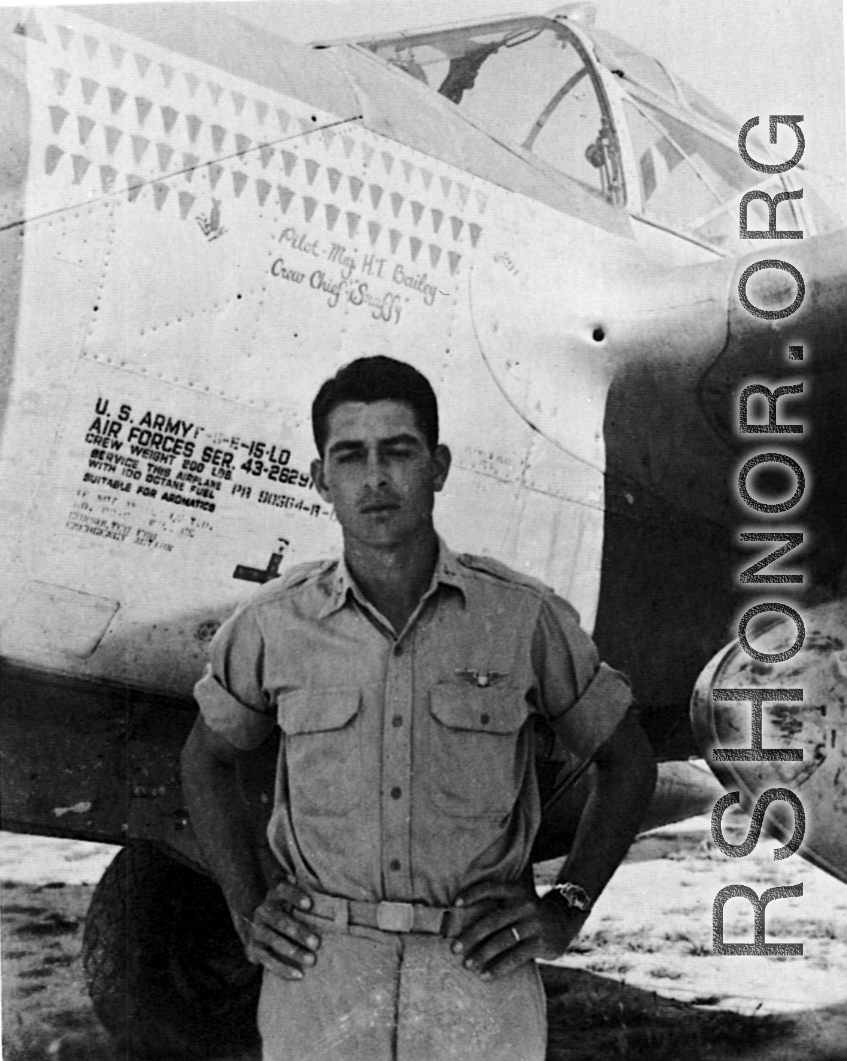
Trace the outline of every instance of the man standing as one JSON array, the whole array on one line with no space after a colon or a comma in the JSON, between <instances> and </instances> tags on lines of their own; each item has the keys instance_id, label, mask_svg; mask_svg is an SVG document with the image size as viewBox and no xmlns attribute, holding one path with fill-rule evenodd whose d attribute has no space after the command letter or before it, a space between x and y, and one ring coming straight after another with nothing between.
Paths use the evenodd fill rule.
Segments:
<instances>
[{"instance_id":1,"label":"man standing","mask_svg":"<svg viewBox=\"0 0 847 1061\"><path fill-rule=\"evenodd\" d=\"M534 959L560 957L580 929L590 907L622 859L645 811L656 778L649 745L632 713L626 679L602 664L569 605L540 584L486 558L451 554L433 527L434 497L447 481L451 454L438 440L437 402L428 381L408 364L376 356L352 362L322 386L312 409L318 453L311 472L320 496L333 505L345 539L342 560L303 565L265 586L223 626L213 642L210 665L195 691L202 710L182 757L184 786L198 842L227 899L250 960L265 966L259 1016L265 1061L544 1061L546 1035L543 992ZM539 724L550 727L571 756L592 764L594 782L558 885L540 900L532 887L530 852L542 817L534 761ZM269 891L239 792L236 771L239 754L260 746L277 723L282 732L269 841L280 870Z\"/></svg>"}]
</instances>

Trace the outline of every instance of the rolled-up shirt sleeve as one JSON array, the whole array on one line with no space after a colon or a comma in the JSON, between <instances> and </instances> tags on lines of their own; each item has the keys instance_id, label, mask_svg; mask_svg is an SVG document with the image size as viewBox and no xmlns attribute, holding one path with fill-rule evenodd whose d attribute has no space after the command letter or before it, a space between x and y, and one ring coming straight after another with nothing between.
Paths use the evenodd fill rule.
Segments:
<instances>
[{"instance_id":1,"label":"rolled-up shirt sleeve","mask_svg":"<svg viewBox=\"0 0 847 1061\"><path fill-rule=\"evenodd\" d=\"M597 649L590 637L579 626L577 613L567 602L552 593L543 598L532 644L532 662L539 710L567 749L582 759L590 759L617 727L632 703L632 693L627 677L599 660Z\"/></svg>"},{"instance_id":2,"label":"rolled-up shirt sleeve","mask_svg":"<svg viewBox=\"0 0 847 1061\"><path fill-rule=\"evenodd\" d=\"M195 685L194 694L205 722L216 733L241 750L251 750L263 743L275 726L275 711L264 692L261 675L264 652L264 640L254 609L240 609L219 629L210 646L210 658L203 676Z\"/></svg>"}]
</instances>

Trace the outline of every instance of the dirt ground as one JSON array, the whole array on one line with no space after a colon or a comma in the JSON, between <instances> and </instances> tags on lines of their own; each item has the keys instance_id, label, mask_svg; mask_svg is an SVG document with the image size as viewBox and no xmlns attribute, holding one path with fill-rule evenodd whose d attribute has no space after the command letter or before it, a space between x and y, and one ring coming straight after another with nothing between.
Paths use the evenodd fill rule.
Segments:
<instances>
[{"instance_id":1,"label":"dirt ground","mask_svg":"<svg viewBox=\"0 0 847 1061\"><path fill-rule=\"evenodd\" d=\"M605 892L579 940L566 958L542 969L547 990L550 1031L548 1061L847 1061L847 888L796 857L774 862L771 844L761 843L747 859L728 859L711 845L707 819L695 819L639 840ZM99 845L0 834L0 919L2 943L4 1061L118 1061L84 994L79 953L85 913L93 887L115 850ZM767 907L767 942L803 942L803 957L714 956L712 952L712 902L719 889L729 884L747 884L759 894L767 887L804 883L803 897L777 900ZM726 907L726 941L752 942L752 915L745 899L731 899ZM539 883L551 880L556 866L550 862L539 870ZM220 1061L258 1061L249 1054Z\"/></svg>"}]
</instances>

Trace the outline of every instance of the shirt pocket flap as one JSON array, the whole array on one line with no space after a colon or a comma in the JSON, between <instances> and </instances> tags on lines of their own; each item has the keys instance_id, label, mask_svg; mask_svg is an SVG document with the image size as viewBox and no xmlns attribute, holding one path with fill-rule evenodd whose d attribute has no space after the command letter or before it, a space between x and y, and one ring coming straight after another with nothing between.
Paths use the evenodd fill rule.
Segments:
<instances>
[{"instance_id":1,"label":"shirt pocket flap","mask_svg":"<svg viewBox=\"0 0 847 1061\"><path fill-rule=\"evenodd\" d=\"M505 734L518 731L528 717L528 708L519 691L514 686L499 686L492 688L475 688L469 685L444 683L433 686L430 697L432 715L441 723L453 729Z\"/></svg>"},{"instance_id":2,"label":"shirt pocket flap","mask_svg":"<svg viewBox=\"0 0 847 1061\"><path fill-rule=\"evenodd\" d=\"M280 697L278 715L280 728L288 735L315 733L341 729L353 719L359 710L360 692L358 688L331 688L327 689L299 690Z\"/></svg>"}]
</instances>

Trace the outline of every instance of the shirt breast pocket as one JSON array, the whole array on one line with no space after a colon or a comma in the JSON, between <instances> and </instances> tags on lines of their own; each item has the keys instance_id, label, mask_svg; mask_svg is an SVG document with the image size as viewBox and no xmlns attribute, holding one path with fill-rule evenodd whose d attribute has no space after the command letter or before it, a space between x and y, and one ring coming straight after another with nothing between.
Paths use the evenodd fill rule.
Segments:
<instances>
[{"instance_id":1,"label":"shirt breast pocket","mask_svg":"<svg viewBox=\"0 0 847 1061\"><path fill-rule=\"evenodd\" d=\"M527 766L527 743L520 741L521 731L529 715L529 710L518 688L504 686L478 688L468 685L444 683L433 686L430 693L430 760L428 764L429 788L433 802L442 812L452 817L502 819L510 813L521 791Z\"/></svg>"},{"instance_id":2,"label":"shirt breast pocket","mask_svg":"<svg viewBox=\"0 0 847 1061\"><path fill-rule=\"evenodd\" d=\"M359 688L326 688L295 691L281 696L278 705L278 718L283 734L288 793L293 813L311 816L336 816L345 814L361 802L363 793L361 731L358 718L361 698Z\"/></svg>"}]
</instances>

